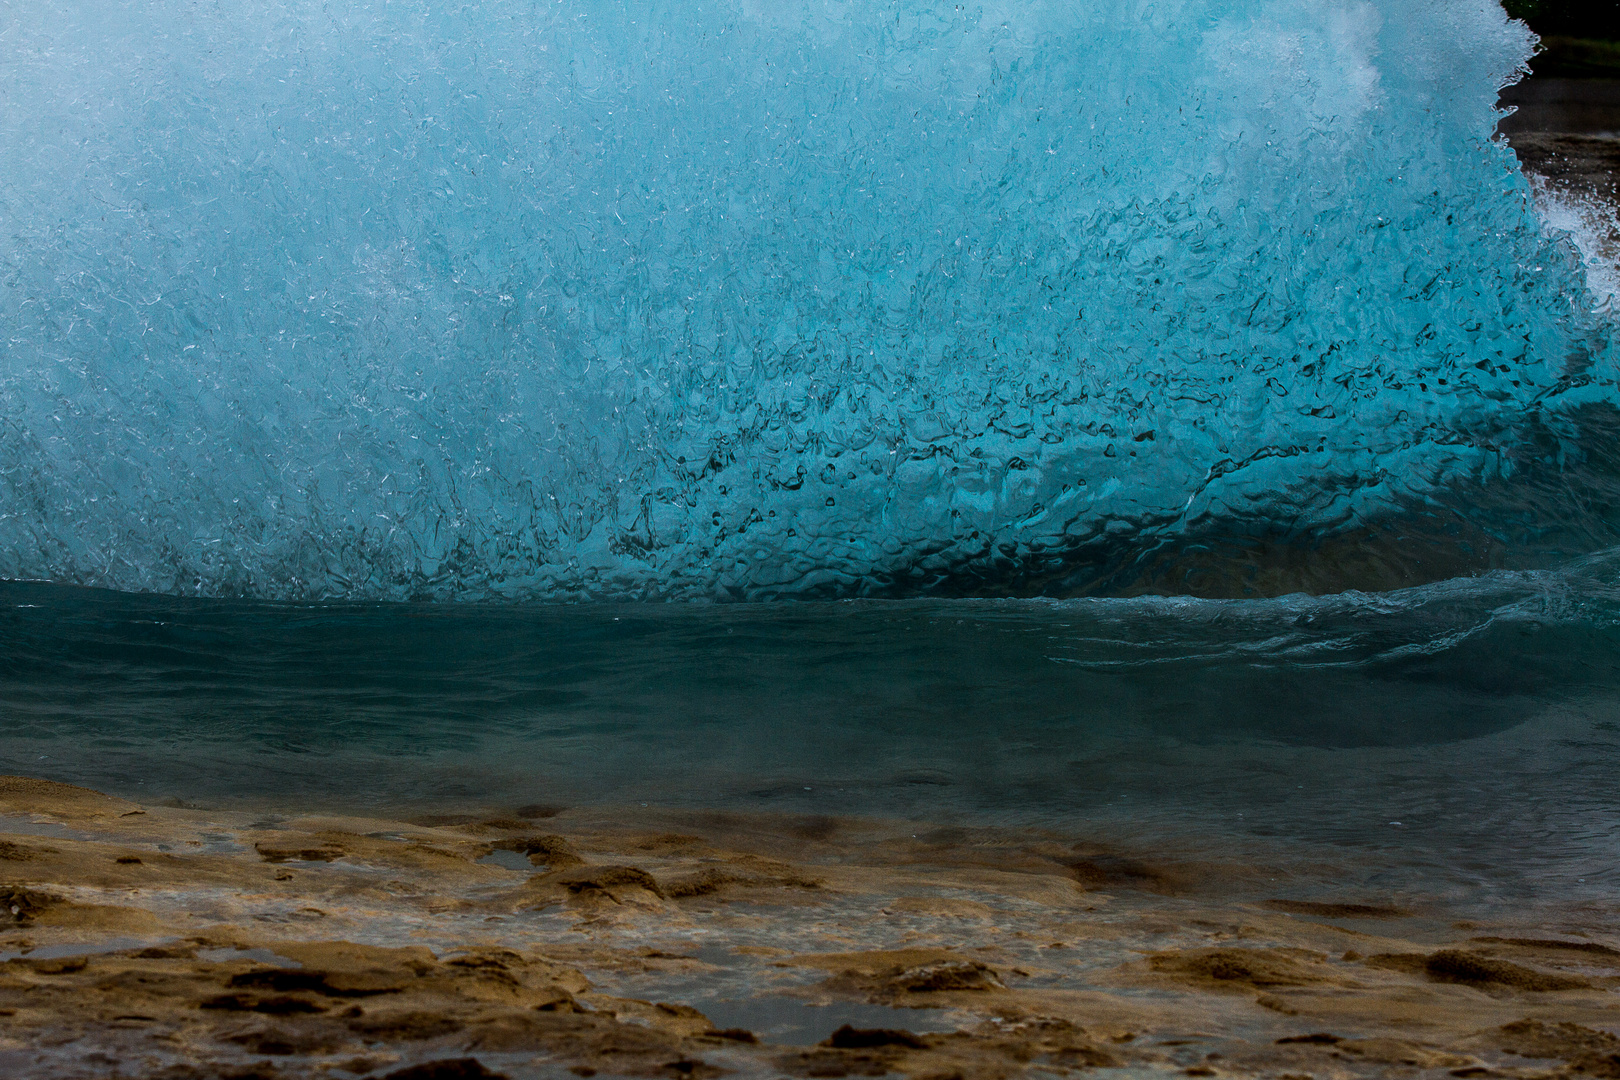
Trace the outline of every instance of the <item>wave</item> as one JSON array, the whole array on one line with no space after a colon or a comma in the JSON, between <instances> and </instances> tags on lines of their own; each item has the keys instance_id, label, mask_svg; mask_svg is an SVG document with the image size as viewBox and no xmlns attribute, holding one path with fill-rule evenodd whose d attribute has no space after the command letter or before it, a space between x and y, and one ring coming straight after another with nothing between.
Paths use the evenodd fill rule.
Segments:
<instances>
[{"instance_id":1,"label":"wave","mask_svg":"<svg viewBox=\"0 0 1620 1080\"><path fill-rule=\"evenodd\" d=\"M45 1L8 12L0 99L0 576L158 592L267 598L584 599L1273 592L1398 586L1496 566L1537 566L1618 543L1612 516L1615 340L1576 245L1543 225L1510 148L1494 135L1496 90L1522 73L1530 32L1482 0L1120 0L1020 3L559 3L195 5L172 0L119 9Z\"/></svg>"}]
</instances>

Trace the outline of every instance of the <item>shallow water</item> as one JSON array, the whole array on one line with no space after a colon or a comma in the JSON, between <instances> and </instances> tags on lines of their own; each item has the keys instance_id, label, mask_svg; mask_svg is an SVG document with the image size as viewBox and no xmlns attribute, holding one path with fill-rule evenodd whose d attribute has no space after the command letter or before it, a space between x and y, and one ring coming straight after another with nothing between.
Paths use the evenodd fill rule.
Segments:
<instances>
[{"instance_id":1,"label":"shallow water","mask_svg":"<svg viewBox=\"0 0 1620 1080\"><path fill-rule=\"evenodd\" d=\"M416 814L620 806L774 813L914 820L932 830L986 826L1048 830L1187 855L1211 850L1322 886L1481 903L1606 899L1620 881L1611 859L1620 826L1620 675L1614 559L1602 556L1555 573L1501 573L1391 593L1258 600L864 601L737 606L318 605L160 598L28 584L0 585L0 772L39 775L142 799L228 808L314 808Z\"/></svg>"}]
</instances>

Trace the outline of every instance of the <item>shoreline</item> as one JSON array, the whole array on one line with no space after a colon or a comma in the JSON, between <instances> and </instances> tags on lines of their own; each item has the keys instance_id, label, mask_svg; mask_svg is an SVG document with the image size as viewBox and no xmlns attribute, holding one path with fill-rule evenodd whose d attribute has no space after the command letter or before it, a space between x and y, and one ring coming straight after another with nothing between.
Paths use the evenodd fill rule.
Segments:
<instances>
[{"instance_id":1,"label":"shoreline","mask_svg":"<svg viewBox=\"0 0 1620 1080\"><path fill-rule=\"evenodd\" d=\"M273 1077L626 1076L1005 1076L1101 1069L1244 1076L1449 1075L1523 1077L1620 1075L1620 946L1611 909L1461 921L1439 901L1381 896L1366 886L1304 901L1270 869L1014 833L823 817L525 808L538 816L444 821L270 814L144 806L51 781L0 778L0 887L13 911L0 924L0 1072L31 1076Z\"/></svg>"}]
</instances>

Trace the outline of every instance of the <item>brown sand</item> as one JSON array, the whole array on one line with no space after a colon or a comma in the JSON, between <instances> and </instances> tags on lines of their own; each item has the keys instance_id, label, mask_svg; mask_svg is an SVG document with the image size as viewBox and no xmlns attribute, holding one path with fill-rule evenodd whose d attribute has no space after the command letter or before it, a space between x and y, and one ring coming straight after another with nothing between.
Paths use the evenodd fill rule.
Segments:
<instances>
[{"instance_id":1,"label":"brown sand","mask_svg":"<svg viewBox=\"0 0 1620 1080\"><path fill-rule=\"evenodd\" d=\"M42 780L0 778L0 1076L25 1077L369 1077L843 1075L1004 1076L1122 1067L1200 1076L1389 1076L1620 1077L1620 937L1606 926L1460 925L1422 898L1266 896L1262 869L1106 850L1085 840L823 818L547 810L547 817L415 822L333 817L288 818L142 806ZM770 1001L823 1026L797 1046L710 1017L749 1001ZM496 851L528 855L528 871L476 862Z\"/></svg>"}]
</instances>

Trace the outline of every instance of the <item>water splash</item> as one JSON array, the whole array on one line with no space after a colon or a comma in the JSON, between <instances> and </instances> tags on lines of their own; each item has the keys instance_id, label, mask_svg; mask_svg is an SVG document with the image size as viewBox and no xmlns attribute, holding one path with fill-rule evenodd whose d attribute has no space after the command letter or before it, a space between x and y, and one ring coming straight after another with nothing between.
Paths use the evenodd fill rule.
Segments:
<instances>
[{"instance_id":1,"label":"water splash","mask_svg":"<svg viewBox=\"0 0 1620 1080\"><path fill-rule=\"evenodd\" d=\"M1572 245L1543 231L1509 148L1493 138L1495 90L1519 71L1530 36L1489 1L1186 0L964 4L820 2L418 4L158 2L119 10L49 2L7 6L0 87L0 575L144 590L271 597L690 597L1121 589L1118 567L1234 537L1332 539L1429 514L1436 544L1509 551L1589 549L1609 534L1607 506L1560 495L1612 411L1614 345Z\"/></svg>"},{"instance_id":2,"label":"water splash","mask_svg":"<svg viewBox=\"0 0 1620 1080\"><path fill-rule=\"evenodd\" d=\"M1594 194L1552 185L1539 177L1531 177L1531 184L1537 212L1550 232L1567 236L1580 253L1585 269L1587 289L1598 310L1612 316L1615 311L1616 298L1620 296L1620 207Z\"/></svg>"}]
</instances>

